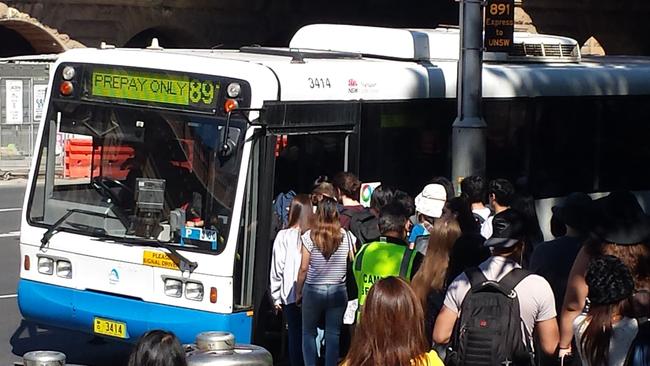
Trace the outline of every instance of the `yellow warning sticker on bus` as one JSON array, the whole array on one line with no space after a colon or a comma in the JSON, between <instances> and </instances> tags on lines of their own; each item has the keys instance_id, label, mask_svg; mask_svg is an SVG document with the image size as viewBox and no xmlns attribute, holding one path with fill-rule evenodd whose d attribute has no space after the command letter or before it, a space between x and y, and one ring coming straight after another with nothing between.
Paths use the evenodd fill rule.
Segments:
<instances>
[{"instance_id":1,"label":"yellow warning sticker on bus","mask_svg":"<svg viewBox=\"0 0 650 366\"><path fill-rule=\"evenodd\" d=\"M179 270L179 267L174 262L166 253L155 251L149 251L145 250L143 254L143 264L148 266Z\"/></svg>"}]
</instances>

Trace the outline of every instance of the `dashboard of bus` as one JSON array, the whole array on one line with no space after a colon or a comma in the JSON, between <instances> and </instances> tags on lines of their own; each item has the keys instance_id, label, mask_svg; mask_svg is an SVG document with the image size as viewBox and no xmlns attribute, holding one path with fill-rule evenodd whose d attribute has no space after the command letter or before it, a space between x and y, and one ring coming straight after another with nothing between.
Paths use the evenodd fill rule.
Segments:
<instances>
[{"instance_id":1,"label":"dashboard of bus","mask_svg":"<svg viewBox=\"0 0 650 366\"><path fill-rule=\"evenodd\" d=\"M231 221L242 151L244 122L235 118L227 122L223 117L104 103L81 101L55 101L50 102L41 141L34 180L28 206L28 220L33 225L68 231L99 238L115 239L146 239L181 246L187 249L219 254L225 246ZM225 140L233 149L226 156L221 149Z\"/></svg>"}]
</instances>

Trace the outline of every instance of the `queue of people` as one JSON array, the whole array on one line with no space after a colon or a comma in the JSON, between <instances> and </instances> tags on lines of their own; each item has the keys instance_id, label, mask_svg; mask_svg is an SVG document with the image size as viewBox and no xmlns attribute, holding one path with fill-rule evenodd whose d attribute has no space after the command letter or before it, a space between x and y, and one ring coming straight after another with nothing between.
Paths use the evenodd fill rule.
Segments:
<instances>
[{"instance_id":1,"label":"queue of people","mask_svg":"<svg viewBox=\"0 0 650 366\"><path fill-rule=\"evenodd\" d=\"M648 366L650 360L650 220L632 192L615 192L595 200L585 193L573 193L552 209L555 240L535 243L530 218L518 207L515 190L509 181L501 179L486 183L481 177L469 177L461 184L462 196L453 198L441 177L434 180L413 200L407 193L388 186L379 186L372 195L370 209L359 205L359 179L351 173L340 173L333 183L320 177L310 194L296 194L289 203L285 226L274 239L270 278L270 293L276 312L283 312L288 326L288 352L290 365L338 365L349 366L386 365L414 366L466 365L470 366L514 365ZM181 345L172 333L154 329L142 337L131 354L129 366L183 366L187 364ZM350 346L339 347L344 321L353 323ZM316 342L319 327L324 332L325 350L319 363L320 342Z\"/></svg>"},{"instance_id":2,"label":"queue of people","mask_svg":"<svg viewBox=\"0 0 650 366\"><path fill-rule=\"evenodd\" d=\"M414 199L401 190L383 185L375 189L368 209L359 203L360 180L351 173L339 173L332 183L320 178L309 196L297 195L298 204L289 206L289 225L276 236L271 274L271 294L278 309L285 311L289 329L289 356L292 365L316 365L319 345L315 340L318 327L324 328L325 347L324 365L443 365L514 365L555 364L593 366L623 366L634 350L636 333L641 334L641 318L648 316L650 280L650 221L630 192L616 192L594 201L585 193L574 193L553 209L553 225L562 229L555 240L542 242L531 202L520 198L510 182L502 178L487 183L482 177L467 177L461 184L462 195L454 197L443 177L434 178ZM344 320L351 312L354 325L349 349L338 347ZM290 220L297 206L304 216ZM311 202L311 211L304 202Z\"/></svg>"}]
</instances>

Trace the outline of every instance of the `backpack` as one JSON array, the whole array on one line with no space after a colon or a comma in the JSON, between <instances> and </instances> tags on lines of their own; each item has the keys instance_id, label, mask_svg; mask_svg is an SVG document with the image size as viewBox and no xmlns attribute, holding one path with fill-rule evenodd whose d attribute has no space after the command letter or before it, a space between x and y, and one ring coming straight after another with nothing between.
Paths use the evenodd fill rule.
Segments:
<instances>
[{"instance_id":1,"label":"backpack","mask_svg":"<svg viewBox=\"0 0 650 366\"><path fill-rule=\"evenodd\" d=\"M428 249L428 245L430 237L429 233L428 235L420 235L416 237L415 242L415 249L423 255L426 255Z\"/></svg>"},{"instance_id":2,"label":"backpack","mask_svg":"<svg viewBox=\"0 0 650 366\"><path fill-rule=\"evenodd\" d=\"M281 228L285 228L288 224L288 217L289 209L291 202L296 195L296 193L292 190L285 193L280 193L276 198L273 204L273 211L277 216L280 222Z\"/></svg>"},{"instance_id":3,"label":"backpack","mask_svg":"<svg viewBox=\"0 0 650 366\"><path fill-rule=\"evenodd\" d=\"M638 332L631 345L630 346L624 365L627 366L650 366L650 324L647 317L638 319Z\"/></svg>"},{"instance_id":4,"label":"backpack","mask_svg":"<svg viewBox=\"0 0 650 366\"><path fill-rule=\"evenodd\" d=\"M343 209L340 213L349 217L350 217L349 228L350 232L359 240L360 244L364 244L375 240L380 237L380 234L378 226L378 219L369 209L365 208L360 211L354 211L347 209Z\"/></svg>"},{"instance_id":5,"label":"backpack","mask_svg":"<svg viewBox=\"0 0 650 366\"><path fill-rule=\"evenodd\" d=\"M514 269L499 282L487 280L478 267L472 267L465 272L471 284L471 288L465 297L461 306L460 317L456 322L449 350L445 361L445 365L470 366L493 366L497 365L514 366L524 366L534 365L534 356L529 333L521 320L518 297L514 289L518 283L531 273L520 268Z\"/></svg>"}]
</instances>

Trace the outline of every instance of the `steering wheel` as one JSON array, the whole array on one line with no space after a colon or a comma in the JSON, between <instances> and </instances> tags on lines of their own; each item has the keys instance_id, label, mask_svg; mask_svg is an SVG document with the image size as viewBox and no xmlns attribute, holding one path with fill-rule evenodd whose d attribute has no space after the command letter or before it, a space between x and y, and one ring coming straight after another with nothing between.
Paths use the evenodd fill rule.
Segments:
<instances>
[{"instance_id":1,"label":"steering wheel","mask_svg":"<svg viewBox=\"0 0 650 366\"><path fill-rule=\"evenodd\" d=\"M113 185L121 188L128 192L129 194L133 195L132 189L127 186L123 183L115 179L109 177L100 176L92 178L92 184L97 187L102 191L107 198L121 206L123 205L123 203L119 196L114 193L106 183L109 183Z\"/></svg>"}]
</instances>

